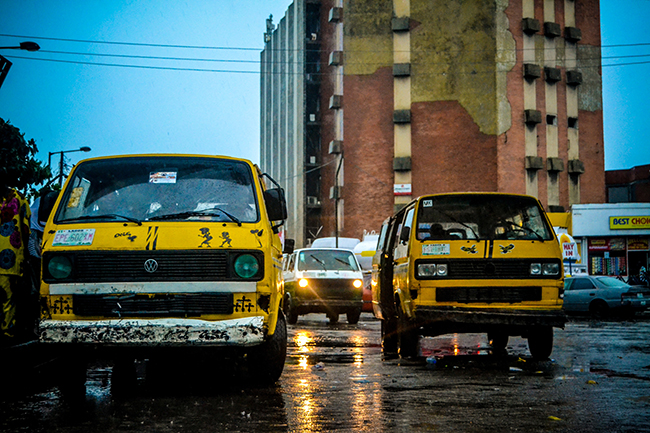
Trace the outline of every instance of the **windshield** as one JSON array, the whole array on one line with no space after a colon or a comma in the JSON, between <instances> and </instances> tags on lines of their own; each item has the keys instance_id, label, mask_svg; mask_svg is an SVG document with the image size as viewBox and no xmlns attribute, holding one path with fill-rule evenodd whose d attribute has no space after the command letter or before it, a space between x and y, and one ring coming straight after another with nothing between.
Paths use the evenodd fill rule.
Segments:
<instances>
[{"instance_id":1,"label":"windshield","mask_svg":"<svg viewBox=\"0 0 650 433\"><path fill-rule=\"evenodd\" d=\"M201 220L245 222L256 222L259 218L252 173L248 164L238 161L214 158L166 156L130 157L89 161L81 163L75 171L64 193L63 203L56 216L55 222L74 222L130 220L135 222L149 220Z\"/></svg>"},{"instance_id":2,"label":"windshield","mask_svg":"<svg viewBox=\"0 0 650 433\"><path fill-rule=\"evenodd\" d=\"M506 196L487 194L464 194L427 197L421 199L417 219L417 239L421 241L434 240L460 240L464 239L501 240L507 239L518 240L554 240L554 235L552 230L544 218L543 211L535 200L529 197L517 196Z\"/></svg>"},{"instance_id":3,"label":"windshield","mask_svg":"<svg viewBox=\"0 0 650 433\"><path fill-rule=\"evenodd\" d=\"M354 254L350 251L330 250L306 250L299 253L297 267L299 271L315 270L354 271L359 270Z\"/></svg>"}]
</instances>

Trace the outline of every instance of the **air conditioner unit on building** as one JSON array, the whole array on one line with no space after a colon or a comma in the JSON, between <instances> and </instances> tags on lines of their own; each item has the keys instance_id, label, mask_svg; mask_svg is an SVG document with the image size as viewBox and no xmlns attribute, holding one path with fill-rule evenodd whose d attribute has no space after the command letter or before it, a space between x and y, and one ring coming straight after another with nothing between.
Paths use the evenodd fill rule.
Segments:
<instances>
[{"instance_id":1,"label":"air conditioner unit on building","mask_svg":"<svg viewBox=\"0 0 650 433\"><path fill-rule=\"evenodd\" d=\"M309 114L309 118L310 122L315 122L316 120L316 114Z\"/></svg>"},{"instance_id":2,"label":"air conditioner unit on building","mask_svg":"<svg viewBox=\"0 0 650 433\"><path fill-rule=\"evenodd\" d=\"M320 205L320 202L317 197L313 196L307 196L307 204L311 206L316 206Z\"/></svg>"}]
</instances>

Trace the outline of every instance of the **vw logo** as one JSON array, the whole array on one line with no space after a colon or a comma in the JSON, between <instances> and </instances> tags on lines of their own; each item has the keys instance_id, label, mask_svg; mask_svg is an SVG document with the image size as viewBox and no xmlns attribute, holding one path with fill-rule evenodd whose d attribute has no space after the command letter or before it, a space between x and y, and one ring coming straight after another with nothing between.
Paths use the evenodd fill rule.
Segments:
<instances>
[{"instance_id":1,"label":"vw logo","mask_svg":"<svg viewBox=\"0 0 650 433\"><path fill-rule=\"evenodd\" d=\"M145 271L149 273L154 273L158 268L158 262L153 259L149 259L145 261L144 266Z\"/></svg>"}]
</instances>

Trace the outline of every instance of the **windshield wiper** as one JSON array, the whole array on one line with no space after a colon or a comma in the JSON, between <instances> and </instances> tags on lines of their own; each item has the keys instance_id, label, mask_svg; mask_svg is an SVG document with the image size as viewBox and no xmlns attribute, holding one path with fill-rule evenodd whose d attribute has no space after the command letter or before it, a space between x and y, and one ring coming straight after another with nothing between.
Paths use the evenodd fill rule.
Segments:
<instances>
[{"instance_id":1,"label":"windshield wiper","mask_svg":"<svg viewBox=\"0 0 650 433\"><path fill-rule=\"evenodd\" d=\"M232 221L236 223L240 226L242 225L241 221L236 217L220 208L216 207L211 208L200 211L190 211L182 212L151 217L146 220L149 221L165 220L178 219L186 219L191 217L200 216L215 216L211 211L216 211L220 212L228 217Z\"/></svg>"},{"instance_id":2,"label":"windshield wiper","mask_svg":"<svg viewBox=\"0 0 650 433\"><path fill-rule=\"evenodd\" d=\"M345 265L351 269L349 270L354 270L354 269L350 263L344 260L339 258L335 258L335 260L340 262L344 264Z\"/></svg>"},{"instance_id":3,"label":"windshield wiper","mask_svg":"<svg viewBox=\"0 0 650 433\"><path fill-rule=\"evenodd\" d=\"M327 271L327 268L325 262L318 258L312 254L310 254L310 257L317 261L323 268L323 270Z\"/></svg>"},{"instance_id":4,"label":"windshield wiper","mask_svg":"<svg viewBox=\"0 0 650 433\"><path fill-rule=\"evenodd\" d=\"M521 226L511 221L502 221L503 225L508 224L512 229L512 231L524 231L524 232L532 234L536 236L538 240L544 242L545 239L537 232L534 230L530 228L525 226Z\"/></svg>"},{"instance_id":5,"label":"windshield wiper","mask_svg":"<svg viewBox=\"0 0 650 433\"><path fill-rule=\"evenodd\" d=\"M108 219L106 218L115 219L121 219L138 224L138 225L142 225L142 223L139 219L132 217L123 215L115 214L103 214L101 215L88 215L65 219L56 221L59 223L64 223L78 221L87 220L91 220Z\"/></svg>"}]
</instances>

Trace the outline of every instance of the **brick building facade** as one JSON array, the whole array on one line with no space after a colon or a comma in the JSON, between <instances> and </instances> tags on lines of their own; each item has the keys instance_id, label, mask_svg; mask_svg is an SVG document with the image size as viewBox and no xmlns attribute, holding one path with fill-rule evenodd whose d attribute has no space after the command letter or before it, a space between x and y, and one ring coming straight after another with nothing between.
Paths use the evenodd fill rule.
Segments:
<instances>
[{"instance_id":1,"label":"brick building facade","mask_svg":"<svg viewBox=\"0 0 650 433\"><path fill-rule=\"evenodd\" d=\"M262 57L262 167L284 182L295 221L288 222L288 235L302 245L319 236L361 237L364 230L377 230L383 220L414 197L430 193L465 191L494 191L529 194L538 197L548 210L566 209L573 203L604 203L605 197L599 0L442 0L434 2L423 0L295 0L278 26L267 28L267 42ZM277 104L290 90L294 98L292 107ZM299 79L285 70L298 67L304 71ZM288 165L281 156L288 152L297 159ZM302 126L289 126L288 116ZM302 61L290 61L290 52ZM277 52L286 59L278 63ZM289 139L287 127L295 133Z\"/></svg>"}]
</instances>

